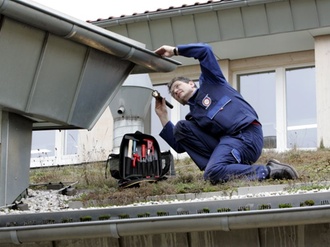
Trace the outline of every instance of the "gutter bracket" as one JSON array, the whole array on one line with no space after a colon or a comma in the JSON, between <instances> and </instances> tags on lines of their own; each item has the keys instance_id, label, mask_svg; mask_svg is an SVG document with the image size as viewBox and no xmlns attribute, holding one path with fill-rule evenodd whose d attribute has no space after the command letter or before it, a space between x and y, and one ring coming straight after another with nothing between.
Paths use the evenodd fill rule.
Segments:
<instances>
[{"instance_id":1,"label":"gutter bracket","mask_svg":"<svg viewBox=\"0 0 330 247\"><path fill-rule=\"evenodd\" d=\"M13 243L17 245L21 245L23 243L21 242L20 242L17 235L17 231L13 230L15 231L10 231L10 236Z\"/></svg>"},{"instance_id":2,"label":"gutter bracket","mask_svg":"<svg viewBox=\"0 0 330 247\"><path fill-rule=\"evenodd\" d=\"M124 60L128 60L132 57L135 52L136 49L133 47L131 47L128 53L123 57L121 58Z\"/></svg>"},{"instance_id":3,"label":"gutter bracket","mask_svg":"<svg viewBox=\"0 0 330 247\"><path fill-rule=\"evenodd\" d=\"M229 217L227 216L225 217L220 217L220 220L221 230L226 231L230 231L229 224Z\"/></svg>"},{"instance_id":4,"label":"gutter bracket","mask_svg":"<svg viewBox=\"0 0 330 247\"><path fill-rule=\"evenodd\" d=\"M118 233L117 224L115 223L113 224L111 224L109 225L110 229L111 237L117 238L121 238L120 237Z\"/></svg>"},{"instance_id":5,"label":"gutter bracket","mask_svg":"<svg viewBox=\"0 0 330 247\"><path fill-rule=\"evenodd\" d=\"M70 39L77 34L76 27L75 23L74 25L73 23L72 28L68 34L64 36L64 38L69 39Z\"/></svg>"}]
</instances>

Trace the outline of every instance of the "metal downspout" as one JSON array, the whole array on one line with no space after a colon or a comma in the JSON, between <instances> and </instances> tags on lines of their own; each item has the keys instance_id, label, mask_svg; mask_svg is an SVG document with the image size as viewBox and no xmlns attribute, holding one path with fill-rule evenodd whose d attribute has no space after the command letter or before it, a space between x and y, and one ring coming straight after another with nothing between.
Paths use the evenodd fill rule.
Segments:
<instances>
[{"instance_id":1,"label":"metal downspout","mask_svg":"<svg viewBox=\"0 0 330 247\"><path fill-rule=\"evenodd\" d=\"M59 240L80 238L111 237L118 238L122 236L126 236L158 234L173 232L215 231L226 231L238 229L244 229L259 228L311 224L329 223L330 213L330 205L318 206L297 208L279 209L261 210L238 212L186 215L156 217L127 219L91 222L45 225L18 227L11 227L0 229L0 243L23 243L39 241L44 241Z\"/></svg>"}]
</instances>

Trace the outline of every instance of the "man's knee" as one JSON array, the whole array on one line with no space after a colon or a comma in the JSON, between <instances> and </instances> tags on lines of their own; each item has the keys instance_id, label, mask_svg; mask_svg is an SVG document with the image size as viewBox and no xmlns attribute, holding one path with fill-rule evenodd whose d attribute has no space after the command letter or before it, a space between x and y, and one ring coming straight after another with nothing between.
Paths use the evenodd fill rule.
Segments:
<instances>
[{"instance_id":1,"label":"man's knee","mask_svg":"<svg viewBox=\"0 0 330 247\"><path fill-rule=\"evenodd\" d=\"M225 182L228 180L226 165L222 164L214 164L212 165L208 164L205 169L204 174L204 179L206 180L210 180L212 183Z\"/></svg>"}]
</instances>

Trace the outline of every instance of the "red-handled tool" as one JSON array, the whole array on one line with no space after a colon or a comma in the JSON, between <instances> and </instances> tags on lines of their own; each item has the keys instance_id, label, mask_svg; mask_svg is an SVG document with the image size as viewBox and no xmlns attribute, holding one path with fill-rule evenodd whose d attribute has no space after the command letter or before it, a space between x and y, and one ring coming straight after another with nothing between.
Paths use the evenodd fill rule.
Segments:
<instances>
[{"instance_id":1,"label":"red-handled tool","mask_svg":"<svg viewBox=\"0 0 330 247\"><path fill-rule=\"evenodd\" d=\"M140 161L140 157L138 153L134 153L133 156L133 166L135 169L136 165L136 161Z\"/></svg>"},{"instance_id":2,"label":"red-handled tool","mask_svg":"<svg viewBox=\"0 0 330 247\"><path fill-rule=\"evenodd\" d=\"M145 161L146 159L146 146L147 145L143 144L141 146L141 153L142 161Z\"/></svg>"}]
</instances>

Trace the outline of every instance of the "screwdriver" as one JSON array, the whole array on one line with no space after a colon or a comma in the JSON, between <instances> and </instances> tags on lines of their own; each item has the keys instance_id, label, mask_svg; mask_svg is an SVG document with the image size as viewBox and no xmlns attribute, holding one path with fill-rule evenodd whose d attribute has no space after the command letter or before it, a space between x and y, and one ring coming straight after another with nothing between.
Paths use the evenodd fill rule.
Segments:
<instances>
[{"instance_id":1,"label":"screwdriver","mask_svg":"<svg viewBox=\"0 0 330 247\"><path fill-rule=\"evenodd\" d=\"M145 168L146 162L146 146L147 145L143 144L141 146L141 158L142 158L141 162L143 163L142 166L142 173L143 177L145 175L146 167Z\"/></svg>"}]
</instances>

